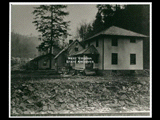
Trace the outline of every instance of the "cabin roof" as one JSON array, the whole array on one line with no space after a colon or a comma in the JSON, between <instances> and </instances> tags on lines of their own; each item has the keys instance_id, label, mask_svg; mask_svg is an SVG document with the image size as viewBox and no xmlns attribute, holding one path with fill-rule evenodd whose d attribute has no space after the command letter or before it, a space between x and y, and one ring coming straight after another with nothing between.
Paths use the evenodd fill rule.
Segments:
<instances>
[{"instance_id":1,"label":"cabin roof","mask_svg":"<svg viewBox=\"0 0 160 120\"><path fill-rule=\"evenodd\" d=\"M51 57L49 56L55 57L55 55L51 54L47 54L45 55L41 55L37 57L30 61L37 61L45 57Z\"/></svg>"},{"instance_id":2,"label":"cabin roof","mask_svg":"<svg viewBox=\"0 0 160 120\"><path fill-rule=\"evenodd\" d=\"M148 36L135 32L122 28L116 26L112 26L108 28L92 36L85 40L89 40L100 35L104 35L115 36L122 36L137 37L148 37Z\"/></svg>"}]
</instances>

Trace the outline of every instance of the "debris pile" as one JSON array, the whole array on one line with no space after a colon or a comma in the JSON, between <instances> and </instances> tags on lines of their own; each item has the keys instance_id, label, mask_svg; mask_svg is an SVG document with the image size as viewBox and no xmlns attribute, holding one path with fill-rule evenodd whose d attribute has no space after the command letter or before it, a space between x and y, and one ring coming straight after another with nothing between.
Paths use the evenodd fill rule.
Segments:
<instances>
[{"instance_id":1,"label":"debris pile","mask_svg":"<svg viewBox=\"0 0 160 120\"><path fill-rule=\"evenodd\" d=\"M149 81L142 80L131 80L133 81L126 80L122 81L122 80L109 81L105 80L84 81L78 80L80 81L76 81L70 79L66 81L62 79L57 80L53 79L48 80L48 79L40 81L35 81L15 82L11 84L11 115L18 114L43 114L66 113L81 113L94 112L98 113L103 112L112 112L135 111L148 111L150 106L149 87Z\"/></svg>"}]
</instances>

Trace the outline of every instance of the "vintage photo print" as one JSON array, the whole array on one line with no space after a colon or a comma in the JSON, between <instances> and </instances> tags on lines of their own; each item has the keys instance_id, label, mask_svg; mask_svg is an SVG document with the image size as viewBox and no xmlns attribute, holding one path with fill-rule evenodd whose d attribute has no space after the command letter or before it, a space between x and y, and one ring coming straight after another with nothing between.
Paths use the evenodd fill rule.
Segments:
<instances>
[{"instance_id":1,"label":"vintage photo print","mask_svg":"<svg viewBox=\"0 0 160 120\"><path fill-rule=\"evenodd\" d=\"M31 117L35 118L60 117L147 117L152 117L152 56L152 3L146 2L71 2L16 2L10 2L9 5L9 87L9 117L14 118L22 118Z\"/></svg>"}]
</instances>

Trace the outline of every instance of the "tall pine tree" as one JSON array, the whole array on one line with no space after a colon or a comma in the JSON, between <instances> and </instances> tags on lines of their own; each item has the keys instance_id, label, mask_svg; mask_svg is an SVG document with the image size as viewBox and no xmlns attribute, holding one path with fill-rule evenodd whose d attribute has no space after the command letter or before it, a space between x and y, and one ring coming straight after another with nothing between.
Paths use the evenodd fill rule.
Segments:
<instances>
[{"instance_id":1,"label":"tall pine tree","mask_svg":"<svg viewBox=\"0 0 160 120\"><path fill-rule=\"evenodd\" d=\"M37 47L39 51L44 51L49 49L50 50L50 54L52 54L52 50L54 46L58 46L57 41L61 40L62 36L65 36L70 35L67 32L69 24L69 21L64 21L64 17L70 14L63 9L67 7L66 5L40 5L39 7L35 7L35 11L34 9L33 13L35 16L33 23L35 24L36 28L37 31L41 33L41 35L39 39L43 42ZM51 58L50 60L50 69L51 67Z\"/></svg>"}]
</instances>

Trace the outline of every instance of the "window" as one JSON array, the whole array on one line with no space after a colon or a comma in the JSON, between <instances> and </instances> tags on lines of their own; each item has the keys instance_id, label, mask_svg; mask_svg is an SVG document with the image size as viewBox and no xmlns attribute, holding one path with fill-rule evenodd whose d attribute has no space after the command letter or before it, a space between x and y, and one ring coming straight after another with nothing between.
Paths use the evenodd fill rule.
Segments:
<instances>
[{"instance_id":1,"label":"window","mask_svg":"<svg viewBox=\"0 0 160 120\"><path fill-rule=\"evenodd\" d=\"M78 49L79 48L75 47L75 51L78 51Z\"/></svg>"},{"instance_id":2,"label":"window","mask_svg":"<svg viewBox=\"0 0 160 120\"><path fill-rule=\"evenodd\" d=\"M136 54L130 54L130 63L131 65L135 65L136 63Z\"/></svg>"},{"instance_id":3,"label":"window","mask_svg":"<svg viewBox=\"0 0 160 120\"><path fill-rule=\"evenodd\" d=\"M112 39L112 46L118 46L118 42L117 38L113 38L115 39Z\"/></svg>"},{"instance_id":4,"label":"window","mask_svg":"<svg viewBox=\"0 0 160 120\"><path fill-rule=\"evenodd\" d=\"M47 66L47 61L46 59L43 63L43 66Z\"/></svg>"},{"instance_id":5,"label":"window","mask_svg":"<svg viewBox=\"0 0 160 120\"><path fill-rule=\"evenodd\" d=\"M116 53L112 53L112 64L116 65L117 63L118 65L118 54Z\"/></svg>"},{"instance_id":6,"label":"window","mask_svg":"<svg viewBox=\"0 0 160 120\"><path fill-rule=\"evenodd\" d=\"M136 39L135 38L131 38L130 41L130 43L136 43Z\"/></svg>"},{"instance_id":7,"label":"window","mask_svg":"<svg viewBox=\"0 0 160 120\"><path fill-rule=\"evenodd\" d=\"M100 46L99 45L99 43L97 39L96 41L96 47Z\"/></svg>"}]
</instances>

